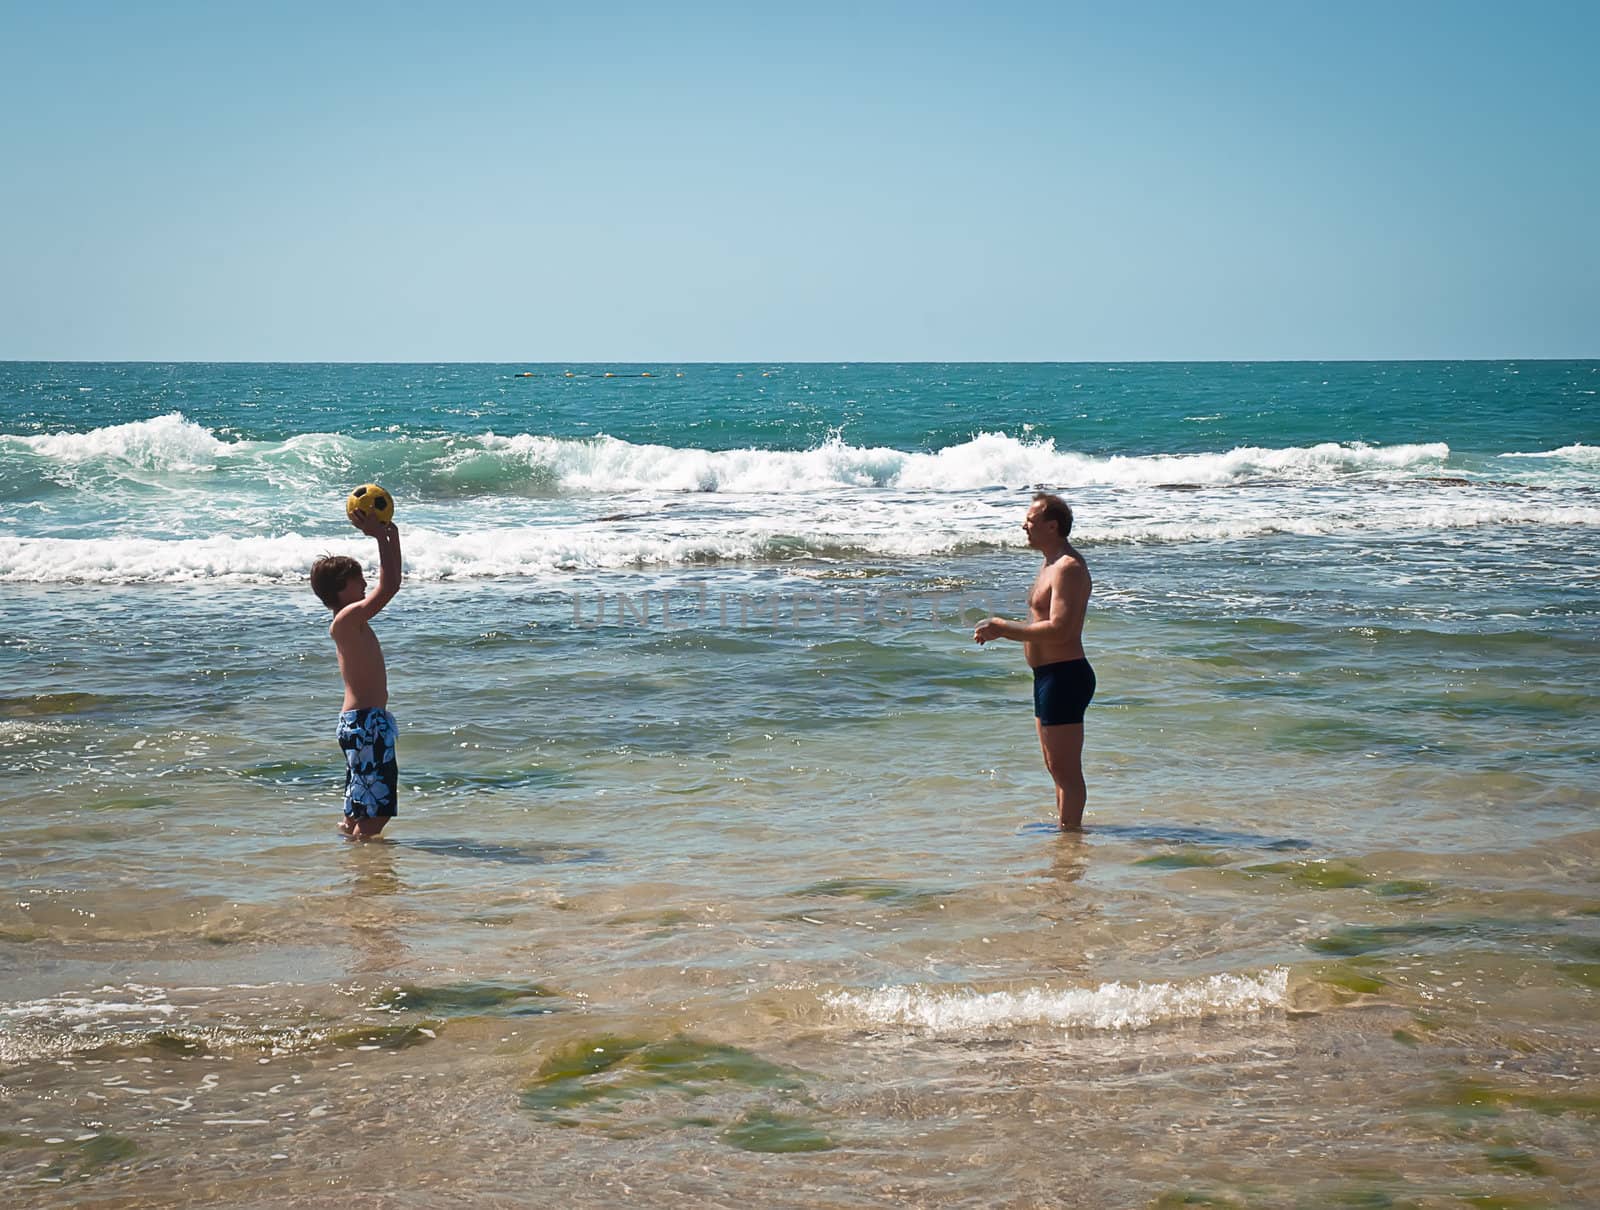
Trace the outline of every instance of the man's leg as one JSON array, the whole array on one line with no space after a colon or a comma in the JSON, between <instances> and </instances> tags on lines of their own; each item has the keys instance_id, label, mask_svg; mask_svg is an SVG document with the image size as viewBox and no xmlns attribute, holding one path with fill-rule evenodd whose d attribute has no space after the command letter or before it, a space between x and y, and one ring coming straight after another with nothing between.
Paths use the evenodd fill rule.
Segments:
<instances>
[{"instance_id":1,"label":"man's leg","mask_svg":"<svg viewBox=\"0 0 1600 1210\"><path fill-rule=\"evenodd\" d=\"M1035 720L1046 767L1055 782L1057 807L1060 825L1064 830L1080 829L1086 802L1086 788L1082 771L1082 753L1084 729L1082 724L1045 725Z\"/></svg>"}]
</instances>

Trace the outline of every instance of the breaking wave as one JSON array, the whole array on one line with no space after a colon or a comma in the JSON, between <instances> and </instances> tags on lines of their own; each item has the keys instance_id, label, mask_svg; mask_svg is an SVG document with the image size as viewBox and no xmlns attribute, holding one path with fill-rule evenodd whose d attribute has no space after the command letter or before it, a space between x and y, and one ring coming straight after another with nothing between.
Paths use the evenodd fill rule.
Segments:
<instances>
[{"instance_id":1,"label":"breaking wave","mask_svg":"<svg viewBox=\"0 0 1600 1210\"><path fill-rule=\"evenodd\" d=\"M212 477L285 490L332 491L364 479L379 480L398 493L437 498L496 494L527 495L629 491L760 493L812 492L840 488L889 488L912 491L962 491L995 487L1145 486L1172 483L1218 485L1264 479L1323 480L1380 475L1438 474L1450 456L1444 443L1381 446L1335 442L1283 448L1242 447L1224 452L1094 456L1057 448L1055 441L986 432L934 452L853 446L836 437L808 450L735 449L715 450L634 443L606 436L572 439L532 434L369 438L330 433L303 434L278 442L227 441L176 412L151 419L78 433L0 437L0 470L56 486Z\"/></svg>"},{"instance_id":2,"label":"breaking wave","mask_svg":"<svg viewBox=\"0 0 1600 1210\"><path fill-rule=\"evenodd\" d=\"M1025 1027L1049 1027L1063 1029L1132 1030L1179 1021L1247 1015L1288 1007L1288 968L1275 968L1257 975L1218 974L1199 980L1145 984L1104 983L1095 988L1050 989L1046 988L1012 991L933 990L921 987L888 987L866 992L836 992L823 998L846 1022L868 1027L900 1027L937 1036L970 1037Z\"/></svg>"}]
</instances>

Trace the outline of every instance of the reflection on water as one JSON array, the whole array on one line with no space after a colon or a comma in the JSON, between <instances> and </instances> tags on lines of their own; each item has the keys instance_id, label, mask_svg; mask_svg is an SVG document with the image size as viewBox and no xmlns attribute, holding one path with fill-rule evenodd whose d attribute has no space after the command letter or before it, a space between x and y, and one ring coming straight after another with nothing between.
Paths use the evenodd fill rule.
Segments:
<instances>
[{"instance_id":1,"label":"reflection on water","mask_svg":"<svg viewBox=\"0 0 1600 1210\"><path fill-rule=\"evenodd\" d=\"M1093 853L1082 832L1060 833L1059 843L1051 852L1049 864L1045 871L1053 886L1063 893L1071 893L1074 887L1089 869Z\"/></svg>"},{"instance_id":2,"label":"reflection on water","mask_svg":"<svg viewBox=\"0 0 1600 1210\"><path fill-rule=\"evenodd\" d=\"M344 841L345 866L349 873L339 917L356 954L351 973L371 973L396 969L406 959L405 927L411 914L405 903L409 888L400 875L398 846L381 838L362 842Z\"/></svg>"}]
</instances>

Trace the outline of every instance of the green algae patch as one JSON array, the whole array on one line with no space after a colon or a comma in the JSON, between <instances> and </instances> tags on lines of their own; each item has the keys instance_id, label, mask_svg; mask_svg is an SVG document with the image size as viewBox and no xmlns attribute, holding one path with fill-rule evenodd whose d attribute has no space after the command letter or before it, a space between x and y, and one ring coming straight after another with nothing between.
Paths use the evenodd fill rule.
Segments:
<instances>
[{"instance_id":1,"label":"green algae patch","mask_svg":"<svg viewBox=\"0 0 1600 1210\"><path fill-rule=\"evenodd\" d=\"M1589 1118L1600 1117L1600 1092L1549 1092L1535 1091L1498 1084L1479 1078L1462 1077L1448 1080L1411 1100L1412 1107L1443 1114L1458 1121L1497 1117L1509 1110L1531 1111L1546 1116L1572 1115Z\"/></svg>"},{"instance_id":2,"label":"green algae patch","mask_svg":"<svg viewBox=\"0 0 1600 1210\"><path fill-rule=\"evenodd\" d=\"M820 881L790 893L794 897L832 897L910 906L944 898L943 893L921 889L891 880L863 878L843 878Z\"/></svg>"},{"instance_id":3,"label":"green algae patch","mask_svg":"<svg viewBox=\"0 0 1600 1210\"><path fill-rule=\"evenodd\" d=\"M1208 1207L1217 1210L1242 1210L1242 1204L1230 1199L1202 1192L1186 1191L1168 1191L1158 1196L1150 1205L1150 1210L1180 1210L1184 1207Z\"/></svg>"},{"instance_id":4,"label":"green algae patch","mask_svg":"<svg viewBox=\"0 0 1600 1210\"><path fill-rule=\"evenodd\" d=\"M1158 854L1136 860L1134 866L1167 869L1212 868L1227 865L1231 859L1224 854L1202 849L1183 848L1166 853Z\"/></svg>"},{"instance_id":5,"label":"green algae patch","mask_svg":"<svg viewBox=\"0 0 1600 1210\"><path fill-rule=\"evenodd\" d=\"M1460 931L1459 926L1430 922L1419 922L1411 924L1380 926L1346 926L1324 937L1308 941L1306 946L1316 952L1341 957L1356 956L1419 943L1430 939L1452 935Z\"/></svg>"},{"instance_id":6,"label":"green algae patch","mask_svg":"<svg viewBox=\"0 0 1600 1210\"><path fill-rule=\"evenodd\" d=\"M1316 890L1340 890L1366 886L1373 881L1372 876L1347 861L1316 859L1262 864L1246 867L1246 873L1278 875L1285 876L1293 885Z\"/></svg>"},{"instance_id":7,"label":"green algae patch","mask_svg":"<svg viewBox=\"0 0 1600 1210\"><path fill-rule=\"evenodd\" d=\"M719 1136L723 1141L741 1150L760 1153L794 1153L832 1150L838 1145L806 1119L769 1110L754 1110L744 1114Z\"/></svg>"},{"instance_id":8,"label":"green algae patch","mask_svg":"<svg viewBox=\"0 0 1600 1210\"><path fill-rule=\"evenodd\" d=\"M203 1044L197 1039L166 1031L158 1031L145 1036L143 1043L145 1047L164 1055L188 1058L205 1051Z\"/></svg>"},{"instance_id":9,"label":"green algae patch","mask_svg":"<svg viewBox=\"0 0 1600 1210\"><path fill-rule=\"evenodd\" d=\"M1434 895L1437 889L1430 883L1418 880L1406 880L1402 879L1381 882L1367 887L1371 892L1382 897L1394 899L1418 899Z\"/></svg>"},{"instance_id":10,"label":"green algae patch","mask_svg":"<svg viewBox=\"0 0 1600 1210\"><path fill-rule=\"evenodd\" d=\"M139 1153L139 1146L131 1139L113 1134L98 1134L91 1138L64 1144L46 1144L57 1156L36 1169L39 1176L48 1180L63 1180L72 1175L85 1178L98 1170L132 1159ZM17 1145L27 1147L39 1147L39 1139L17 1139Z\"/></svg>"},{"instance_id":11,"label":"green algae patch","mask_svg":"<svg viewBox=\"0 0 1600 1210\"><path fill-rule=\"evenodd\" d=\"M609 1122L599 1127L599 1132L607 1138L622 1141L634 1141L689 1128L715 1129L723 1125L718 1119L696 1115L643 1118L629 1121ZM577 1123L564 1123L572 1126Z\"/></svg>"},{"instance_id":12,"label":"green algae patch","mask_svg":"<svg viewBox=\"0 0 1600 1210\"><path fill-rule=\"evenodd\" d=\"M98 811L121 810L143 810L168 805L172 800L162 796L146 794L133 794L120 796L98 798L86 804L88 809Z\"/></svg>"},{"instance_id":13,"label":"green algae patch","mask_svg":"<svg viewBox=\"0 0 1600 1210\"><path fill-rule=\"evenodd\" d=\"M608 922L612 925L621 926L644 924L664 929L695 925L700 919L688 910L673 908L651 913L636 913L619 916Z\"/></svg>"},{"instance_id":14,"label":"green algae patch","mask_svg":"<svg viewBox=\"0 0 1600 1210\"><path fill-rule=\"evenodd\" d=\"M1490 1147L1485 1150L1484 1159L1493 1167L1528 1175L1545 1175L1548 1171L1547 1167L1528 1151L1519 1147L1507 1145Z\"/></svg>"},{"instance_id":15,"label":"green algae patch","mask_svg":"<svg viewBox=\"0 0 1600 1210\"><path fill-rule=\"evenodd\" d=\"M1421 1044L1421 1040L1415 1035L1406 1030L1397 1028L1393 1030L1391 1036L1394 1041L1410 1048L1418 1048Z\"/></svg>"},{"instance_id":16,"label":"green algae patch","mask_svg":"<svg viewBox=\"0 0 1600 1210\"><path fill-rule=\"evenodd\" d=\"M1338 991L1359 996L1380 994L1389 986L1386 980L1369 971L1363 970L1350 963L1334 963L1323 965L1315 970L1314 977L1318 982Z\"/></svg>"},{"instance_id":17,"label":"green algae patch","mask_svg":"<svg viewBox=\"0 0 1600 1210\"><path fill-rule=\"evenodd\" d=\"M592 1039L580 1041L553 1053L542 1062L536 1074L537 1083L580 1078L606 1071L650 1043L643 1039L624 1039L609 1034Z\"/></svg>"},{"instance_id":18,"label":"green algae patch","mask_svg":"<svg viewBox=\"0 0 1600 1210\"><path fill-rule=\"evenodd\" d=\"M617 1114L626 1104L649 1098L694 1099L727 1091L756 1090L804 1099L804 1086L799 1073L735 1046L706 1042L680 1035L658 1040L605 1036L584 1040L557 1051L546 1058L519 1097L521 1107L559 1125L571 1127L597 1123L585 1114ZM685 1124L713 1127L723 1124L715 1119L666 1117L605 1128L625 1130L632 1138L644 1129L678 1129Z\"/></svg>"},{"instance_id":19,"label":"green algae patch","mask_svg":"<svg viewBox=\"0 0 1600 1210\"><path fill-rule=\"evenodd\" d=\"M711 1082L732 1082L751 1087L796 1091L804 1086L791 1071L737 1047L699 1042L680 1036L649 1046L638 1052L635 1061L638 1069L677 1084L701 1084Z\"/></svg>"},{"instance_id":20,"label":"green algae patch","mask_svg":"<svg viewBox=\"0 0 1600 1210\"><path fill-rule=\"evenodd\" d=\"M617 1107L609 1102L634 1099L640 1094L633 1082L623 1079L599 1079L649 1044L645 1039L627 1039L606 1035L567 1046L547 1057L537 1070L534 1081L520 1096L520 1106L550 1117L561 1125L579 1125L577 1121L559 1115L581 1106L595 1104L602 1110L612 1111Z\"/></svg>"},{"instance_id":21,"label":"green algae patch","mask_svg":"<svg viewBox=\"0 0 1600 1210\"><path fill-rule=\"evenodd\" d=\"M0 718L19 719L42 717L52 718L65 715L85 714L114 709L127 700L120 697L81 692L58 693L0 697Z\"/></svg>"},{"instance_id":22,"label":"green algae patch","mask_svg":"<svg viewBox=\"0 0 1600 1210\"><path fill-rule=\"evenodd\" d=\"M79 1156L79 1168L82 1173L131 1159L140 1149L133 1140L113 1134L101 1134L74 1146Z\"/></svg>"},{"instance_id":23,"label":"green algae patch","mask_svg":"<svg viewBox=\"0 0 1600 1210\"><path fill-rule=\"evenodd\" d=\"M409 1025L371 1026L343 1032L333 1035L330 1040L335 1046L346 1049L370 1047L385 1050L401 1050L433 1041L442 1026L439 1022L429 1021Z\"/></svg>"},{"instance_id":24,"label":"green algae patch","mask_svg":"<svg viewBox=\"0 0 1600 1210\"><path fill-rule=\"evenodd\" d=\"M702 915L697 915L691 911L677 908L670 908L652 912L627 912L608 919L606 925L613 928L639 928L649 930L643 934L650 939L670 937L685 929L694 927L706 918Z\"/></svg>"},{"instance_id":25,"label":"green algae patch","mask_svg":"<svg viewBox=\"0 0 1600 1210\"><path fill-rule=\"evenodd\" d=\"M545 1015L557 1011L550 1002L557 994L538 984L516 985L494 982L474 982L432 988L413 985L402 985L391 990L374 1007L380 1011L399 1012L415 1011L448 1018L488 1015L507 1016Z\"/></svg>"},{"instance_id":26,"label":"green algae patch","mask_svg":"<svg viewBox=\"0 0 1600 1210\"><path fill-rule=\"evenodd\" d=\"M1385 1189L1362 1188L1348 1189L1317 1189L1317 1205L1346 1205L1350 1207L1359 1207L1363 1210L1398 1210L1402 1207L1410 1207L1414 1202L1397 1202L1393 1194Z\"/></svg>"},{"instance_id":27,"label":"green algae patch","mask_svg":"<svg viewBox=\"0 0 1600 1210\"><path fill-rule=\"evenodd\" d=\"M1348 1188L1336 1190L1318 1191L1318 1205L1358 1208L1365 1210L1400 1210L1417 1204L1409 1201L1399 1202L1386 1190L1375 1188Z\"/></svg>"},{"instance_id":28,"label":"green algae patch","mask_svg":"<svg viewBox=\"0 0 1600 1210\"><path fill-rule=\"evenodd\" d=\"M1559 963L1557 967L1562 976L1590 989L1600 990L1600 962L1587 962L1583 963Z\"/></svg>"}]
</instances>

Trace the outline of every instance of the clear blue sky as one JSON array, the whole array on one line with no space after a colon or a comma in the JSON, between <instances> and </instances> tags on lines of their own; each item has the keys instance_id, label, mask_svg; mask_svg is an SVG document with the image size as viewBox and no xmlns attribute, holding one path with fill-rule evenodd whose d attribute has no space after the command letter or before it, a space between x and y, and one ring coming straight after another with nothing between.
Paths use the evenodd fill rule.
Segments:
<instances>
[{"instance_id":1,"label":"clear blue sky","mask_svg":"<svg viewBox=\"0 0 1600 1210\"><path fill-rule=\"evenodd\" d=\"M1600 356L1600 4L1531 2L715 5L372 4L0 3L0 359L268 360L1037 360Z\"/></svg>"}]
</instances>

